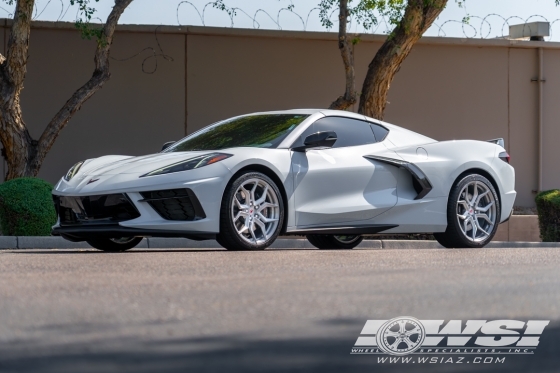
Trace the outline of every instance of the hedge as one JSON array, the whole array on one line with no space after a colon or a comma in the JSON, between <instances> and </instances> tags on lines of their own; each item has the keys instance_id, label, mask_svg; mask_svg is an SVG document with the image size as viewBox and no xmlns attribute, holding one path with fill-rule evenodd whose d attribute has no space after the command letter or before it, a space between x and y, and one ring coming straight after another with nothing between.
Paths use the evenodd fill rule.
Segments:
<instances>
[{"instance_id":1,"label":"hedge","mask_svg":"<svg viewBox=\"0 0 560 373\"><path fill-rule=\"evenodd\" d=\"M51 233L51 228L56 222L57 218L52 199L52 185L45 181L37 178L18 178L0 184L0 227L3 235L10 236L49 236Z\"/></svg>"},{"instance_id":2,"label":"hedge","mask_svg":"<svg viewBox=\"0 0 560 373\"><path fill-rule=\"evenodd\" d=\"M560 190L557 189L553 190L544 191L538 194L535 199L537 207L540 231L540 235L543 242L560 242Z\"/></svg>"}]
</instances>

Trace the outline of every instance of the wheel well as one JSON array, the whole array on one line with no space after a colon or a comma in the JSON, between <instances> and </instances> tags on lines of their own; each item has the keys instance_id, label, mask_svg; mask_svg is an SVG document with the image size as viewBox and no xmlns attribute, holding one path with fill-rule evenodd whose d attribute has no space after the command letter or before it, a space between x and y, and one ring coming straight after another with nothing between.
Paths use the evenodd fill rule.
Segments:
<instances>
[{"instance_id":1,"label":"wheel well","mask_svg":"<svg viewBox=\"0 0 560 373\"><path fill-rule=\"evenodd\" d=\"M452 185L453 186L455 186L462 178L468 174L477 173L483 176L489 180L495 189L498 197L499 202L501 208L502 204L500 190L496 182L492 176L486 171L482 169L474 168L465 171L458 176ZM498 218L501 219L501 217Z\"/></svg>"},{"instance_id":2,"label":"wheel well","mask_svg":"<svg viewBox=\"0 0 560 373\"><path fill-rule=\"evenodd\" d=\"M248 171L254 171L259 172L264 174L273 180L276 184L282 195L283 202L284 208L284 219L280 233L281 234L286 233L288 218L288 201L284 186L282 182L276 173L266 166L254 164L246 166L237 171L231 178L227 185L226 190L231 184L239 175Z\"/></svg>"}]
</instances>

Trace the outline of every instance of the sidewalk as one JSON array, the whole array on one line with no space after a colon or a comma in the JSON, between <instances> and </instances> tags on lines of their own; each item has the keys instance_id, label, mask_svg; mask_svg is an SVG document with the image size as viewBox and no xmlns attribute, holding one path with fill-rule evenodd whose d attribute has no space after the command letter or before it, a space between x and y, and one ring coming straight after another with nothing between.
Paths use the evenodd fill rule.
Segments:
<instances>
[{"instance_id":1,"label":"sidewalk","mask_svg":"<svg viewBox=\"0 0 560 373\"><path fill-rule=\"evenodd\" d=\"M34 237L30 237L0 236L0 250L45 249L88 249L92 247L84 242L71 242L59 237L48 236ZM195 241L182 238L146 238L136 248L171 249L199 249L222 248L215 240L199 241ZM355 249L444 249L436 241L392 240L365 240ZM527 242L511 241L495 241L486 246L488 248L527 248L556 247L560 248L560 243ZM303 239L280 238L270 247L278 249L316 249L307 240Z\"/></svg>"}]
</instances>

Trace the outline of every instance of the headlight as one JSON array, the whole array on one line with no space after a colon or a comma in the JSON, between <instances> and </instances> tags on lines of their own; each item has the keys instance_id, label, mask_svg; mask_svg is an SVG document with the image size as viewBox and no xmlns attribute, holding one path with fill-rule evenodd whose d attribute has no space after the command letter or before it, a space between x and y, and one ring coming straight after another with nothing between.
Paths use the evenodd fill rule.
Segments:
<instances>
[{"instance_id":1,"label":"headlight","mask_svg":"<svg viewBox=\"0 0 560 373\"><path fill-rule=\"evenodd\" d=\"M81 167L84 163L84 161L81 161L72 166L64 177L65 181L69 181L77 174Z\"/></svg>"},{"instance_id":2,"label":"headlight","mask_svg":"<svg viewBox=\"0 0 560 373\"><path fill-rule=\"evenodd\" d=\"M232 156L232 154L218 153L211 153L200 156L192 158L157 169L141 176L140 177L159 175L172 173L195 169L221 161L228 158Z\"/></svg>"}]
</instances>

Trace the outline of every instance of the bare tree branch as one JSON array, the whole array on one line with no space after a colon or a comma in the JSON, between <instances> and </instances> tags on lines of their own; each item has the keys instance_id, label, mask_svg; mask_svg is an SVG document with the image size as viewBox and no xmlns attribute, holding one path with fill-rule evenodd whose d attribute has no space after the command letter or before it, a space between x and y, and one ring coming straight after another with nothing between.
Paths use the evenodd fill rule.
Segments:
<instances>
[{"instance_id":1,"label":"bare tree branch","mask_svg":"<svg viewBox=\"0 0 560 373\"><path fill-rule=\"evenodd\" d=\"M98 43L95 55L95 69L91 78L80 88L75 92L49 123L39 139L38 150L35 162L40 165L53 145L60 132L66 125L73 115L80 109L83 104L99 90L110 77L109 64L109 55L115 29L122 13L133 0L115 0L115 4L103 28L102 35Z\"/></svg>"},{"instance_id":2,"label":"bare tree branch","mask_svg":"<svg viewBox=\"0 0 560 373\"><path fill-rule=\"evenodd\" d=\"M360 97L359 113L379 119L383 119L389 89L395 75L415 44L432 24L447 4L447 0L409 0L403 17L394 30L378 51L369 66Z\"/></svg>"},{"instance_id":3,"label":"bare tree branch","mask_svg":"<svg viewBox=\"0 0 560 373\"><path fill-rule=\"evenodd\" d=\"M330 105L329 109L345 110L356 102L355 77L353 47L348 41L347 32L347 21L349 13L348 8L348 0L340 0L339 9L339 37L338 44L343 62L345 71L345 94L339 97Z\"/></svg>"}]
</instances>

